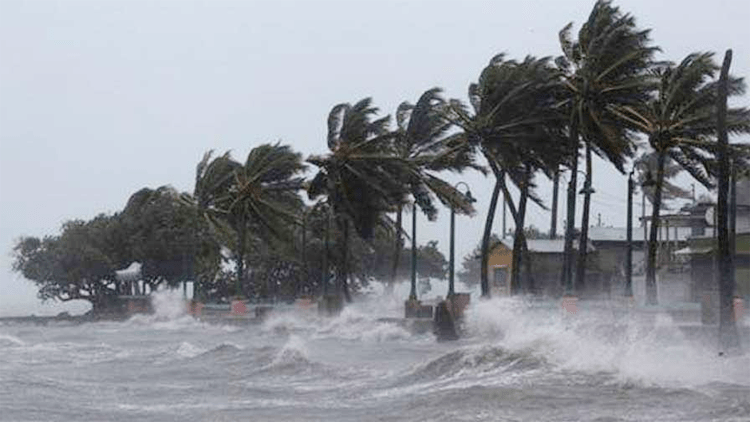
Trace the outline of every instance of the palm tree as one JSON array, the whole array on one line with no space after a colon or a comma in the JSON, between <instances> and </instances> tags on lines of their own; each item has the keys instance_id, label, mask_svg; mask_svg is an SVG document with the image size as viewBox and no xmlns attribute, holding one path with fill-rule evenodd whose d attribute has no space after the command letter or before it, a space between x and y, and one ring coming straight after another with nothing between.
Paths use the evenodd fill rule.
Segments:
<instances>
[{"instance_id":1,"label":"palm tree","mask_svg":"<svg viewBox=\"0 0 750 422\"><path fill-rule=\"evenodd\" d=\"M342 240L339 244L341 250L337 284L347 301L351 301L348 286L347 252L350 226L364 239L371 239L377 224L387 224L384 213L393 212L402 203L410 192L400 176L418 171L409 162L397 156L392 141L393 135L388 129L389 116L373 119L378 109L371 105L371 98L366 98L352 105L345 103L333 106L328 118L328 141L329 153L321 156L311 156L306 160L320 169L309 184L308 194L311 199L324 195L342 235Z\"/></svg>"},{"instance_id":2,"label":"palm tree","mask_svg":"<svg viewBox=\"0 0 750 422\"><path fill-rule=\"evenodd\" d=\"M568 189L567 224L565 242L565 259L563 277L567 295L572 293L572 252L578 166L578 154L581 138L585 144L586 158L586 173L584 205L581 226L581 236L575 286L580 287L584 284L589 210L592 181L591 152L595 153L611 162L620 172L624 173L624 162L634 154L633 133L629 125L620 118L618 111L627 106L637 105L647 100L653 84L645 72L652 63L652 56L659 48L649 46L649 30L636 29L635 20L630 14L623 14L607 0L599 0L578 33L578 40L572 40L570 34L572 24L566 25L560 32L560 43L564 55L555 60L564 75L563 85L567 91L567 100L565 106L569 115L568 127L570 168L571 172Z\"/></svg>"},{"instance_id":3,"label":"palm tree","mask_svg":"<svg viewBox=\"0 0 750 422\"><path fill-rule=\"evenodd\" d=\"M489 297L489 283L487 271L491 231L499 194L502 189L520 234L516 237L517 243L515 256L520 259L520 251L528 249L522 232L525 216L526 200L531 199L539 205L544 206L534 192L532 175L538 170L552 168L552 161L559 160L559 154L550 154L560 143L558 138L561 119L555 108L559 88L557 72L550 66L547 58L538 59L528 56L522 63L505 59L504 54L494 57L480 75L478 82L469 86L469 97L473 110L472 114L460 101L451 100L451 108L454 123L463 129L464 140L467 147L478 149L486 159L496 179L490 203L482 241L481 283L483 297ZM505 181L507 175L521 192L518 209L514 204ZM517 289L519 280L517 276L513 282Z\"/></svg>"},{"instance_id":4,"label":"palm tree","mask_svg":"<svg viewBox=\"0 0 750 422\"><path fill-rule=\"evenodd\" d=\"M303 188L303 177L296 176L305 168L300 154L292 151L290 146L276 144L264 144L251 150L243 164L232 160L228 152L211 161L211 152L206 153L197 167L194 195L196 204L211 224L216 234L228 240L233 250L236 263L236 295L241 295L241 288L245 273L245 259L249 247L255 244L267 244L274 241L288 242L290 223L295 223L297 212L303 204L297 192Z\"/></svg>"},{"instance_id":5,"label":"palm tree","mask_svg":"<svg viewBox=\"0 0 750 422\"><path fill-rule=\"evenodd\" d=\"M403 175L400 179L407 183L414 202L414 213L418 205L431 222L437 217L437 209L434 204L433 195L443 204L454 209L459 213L471 214L475 211L466 197L453 186L438 177L433 173L445 170L460 172L469 167L484 172L484 168L475 164L470 149L456 147L457 136L447 134L452 125L441 109L445 107L445 102L440 96L441 88L432 88L422 94L415 106L405 101L399 105L396 112L397 127L394 133L394 147L396 155L404 160L417 164L407 169L419 171ZM403 245L402 228L402 213L403 207L400 203L396 212L396 232L390 283L394 283ZM413 293L417 286L412 286Z\"/></svg>"},{"instance_id":6,"label":"palm tree","mask_svg":"<svg viewBox=\"0 0 750 422\"><path fill-rule=\"evenodd\" d=\"M689 55L678 65L668 63L653 70L659 82L657 93L646 102L625 107L618 111L620 116L648 136L648 140L656 155L656 168L653 207L650 230L646 278L647 304L657 304L656 267L657 238L659 226L659 213L665 189L665 179L668 175L668 160L672 160L703 185L709 188L713 186L712 179L718 172L716 157L717 151L716 135L717 131L716 108L718 90L715 76L719 68L713 59L713 53L694 53ZM750 133L750 110L743 108L728 108L726 119L727 132L734 134ZM730 96L743 94L746 86L741 78L731 78L728 82L728 92ZM750 152L750 144L731 144L730 155L738 158L747 157Z\"/></svg>"},{"instance_id":7,"label":"palm tree","mask_svg":"<svg viewBox=\"0 0 750 422\"><path fill-rule=\"evenodd\" d=\"M642 186L644 197L653 205L655 201L655 184L652 179L658 170L658 153L652 150L644 153L634 160L633 167L637 175L635 181L637 185ZM664 165L664 177L661 194L662 195L660 207L664 208L664 202L680 199L688 199L692 197L692 193L671 181L685 169L668 156Z\"/></svg>"}]
</instances>

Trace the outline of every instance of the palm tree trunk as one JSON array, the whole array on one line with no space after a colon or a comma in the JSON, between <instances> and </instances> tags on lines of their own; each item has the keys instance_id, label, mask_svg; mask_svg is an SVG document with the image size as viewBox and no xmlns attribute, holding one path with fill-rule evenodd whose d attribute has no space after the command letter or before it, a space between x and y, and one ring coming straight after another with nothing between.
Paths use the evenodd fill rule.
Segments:
<instances>
[{"instance_id":1,"label":"palm tree trunk","mask_svg":"<svg viewBox=\"0 0 750 422\"><path fill-rule=\"evenodd\" d=\"M349 223L347 219L343 219L343 232L342 253L341 272L341 279L340 284L342 292L347 303L351 303L351 298L349 290L348 281L349 272L348 269L348 251L349 229Z\"/></svg>"},{"instance_id":2,"label":"palm tree trunk","mask_svg":"<svg viewBox=\"0 0 750 422\"><path fill-rule=\"evenodd\" d=\"M526 173L523 186L521 188L518 211L516 222L511 269L511 294L517 294L522 290L522 285L520 276L521 272L521 264L527 260L527 256L523 256L524 248L523 246L525 237L523 229L524 229L526 206L527 202L530 177L530 168L526 165Z\"/></svg>"},{"instance_id":3,"label":"palm tree trunk","mask_svg":"<svg viewBox=\"0 0 750 422\"><path fill-rule=\"evenodd\" d=\"M576 202L576 191L578 164L578 129L577 122L574 118L570 130L571 166L570 179L568 184L567 201L567 210L563 270L561 280L564 287L564 295L573 295L572 271L573 269L573 247L574 225Z\"/></svg>"},{"instance_id":4,"label":"palm tree trunk","mask_svg":"<svg viewBox=\"0 0 750 422\"><path fill-rule=\"evenodd\" d=\"M648 254L646 274L646 303L650 305L654 305L658 304L658 294L656 282L656 263L658 244L659 219L660 209L662 198L662 188L664 176L664 169L666 158L666 151L659 151L657 162L657 171L650 231L648 245Z\"/></svg>"},{"instance_id":5,"label":"palm tree trunk","mask_svg":"<svg viewBox=\"0 0 750 422\"><path fill-rule=\"evenodd\" d=\"M493 221L496 210L501 185L500 178L497 178L492 194L487 216L482 240L481 255L481 296L488 299L490 296L488 274L489 245Z\"/></svg>"},{"instance_id":6,"label":"palm tree trunk","mask_svg":"<svg viewBox=\"0 0 750 422\"><path fill-rule=\"evenodd\" d=\"M733 352L739 349L739 341L733 306L733 300L735 288L735 281L732 276L732 258L728 228L728 206L729 172L730 166L728 148L728 138L726 124L728 86L728 72L732 57L732 49L726 51L720 75L719 86L719 94L717 108L718 155L719 161L718 193L717 216L718 224L719 296L720 307L719 314L719 340L722 351Z\"/></svg>"},{"instance_id":7,"label":"palm tree trunk","mask_svg":"<svg viewBox=\"0 0 750 422\"><path fill-rule=\"evenodd\" d=\"M244 260L246 244L246 232L244 229L245 224L238 224L236 228L238 235L238 244L236 256L236 268L237 270L235 288L235 297L239 298L242 297L242 281L244 274Z\"/></svg>"},{"instance_id":8,"label":"palm tree trunk","mask_svg":"<svg viewBox=\"0 0 750 422\"><path fill-rule=\"evenodd\" d=\"M392 264L392 266L389 283L387 287L388 291L393 291L394 286L398 270L400 263L400 259L403 248L402 221L403 215L403 206L399 204L396 216L396 234Z\"/></svg>"},{"instance_id":9,"label":"palm tree trunk","mask_svg":"<svg viewBox=\"0 0 750 422\"><path fill-rule=\"evenodd\" d=\"M578 259L576 267L576 278L575 287L577 292L582 292L585 284L588 235L590 208L590 201L592 181L592 174L591 151L589 142L586 142L586 179L584 187L584 202L582 211L581 230L579 244L579 250Z\"/></svg>"}]
</instances>

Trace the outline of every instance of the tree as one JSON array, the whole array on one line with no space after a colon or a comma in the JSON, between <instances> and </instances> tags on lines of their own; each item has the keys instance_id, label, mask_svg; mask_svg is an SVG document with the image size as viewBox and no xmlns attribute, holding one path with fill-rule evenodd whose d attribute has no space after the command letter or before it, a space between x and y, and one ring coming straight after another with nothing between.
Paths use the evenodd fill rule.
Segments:
<instances>
[{"instance_id":1,"label":"tree","mask_svg":"<svg viewBox=\"0 0 750 422\"><path fill-rule=\"evenodd\" d=\"M625 160L634 154L633 133L630 127L618 112L625 107L639 104L647 100L653 84L646 73L658 48L649 45L649 30L636 29L635 20L630 14L623 14L607 0L599 0L578 33L577 40L572 40L570 34L572 23L565 26L560 32L560 41L563 54L556 61L564 76L563 85L567 91L565 107L569 116L568 129L570 154L568 166L571 171L568 190L567 224L565 242L565 258L563 274L567 294L572 294L573 242L578 165L578 154L581 138L585 144L586 176L580 242L576 279L576 287L583 287L587 249L588 222L592 181L591 152L596 153L611 162L623 174Z\"/></svg>"},{"instance_id":2,"label":"tree","mask_svg":"<svg viewBox=\"0 0 750 422\"><path fill-rule=\"evenodd\" d=\"M190 280L196 281L199 274L210 274L218 271L219 261L219 245L206 235L208 228L205 220L201 219L196 209L185 202L182 194L169 186L163 186L156 189L143 188L131 196L124 209L118 216L127 235L129 261L139 261L142 265L142 275L153 291L160 283L165 282L170 286Z\"/></svg>"},{"instance_id":3,"label":"tree","mask_svg":"<svg viewBox=\"0 0 750 422\"><path fill-rule=\"evenodd\" d=\"M226 240L226 245L233 250L236 264L236 282L235 295L242 295L242 284L245 277L245 258L250 248L280 242L291 242L291 229L297 221L298 212L302 205L298 192L303 186L303 177L296 176L304 169L300 153L293 152L289 146L278 144L262 144L251 150L243 164L232 160L228 153L211 160L211 152L206 153L196 168L196 184L194 192L194 203L209 222L215 235Z\"/></svg>"},{"instance_id":4,"label":"tree","mask_svg":"<svg viewBox=\"0 0 750 422\"><path fill-rule=\"evenodd\" d=\"M718 91L717 82L713 79L719 68L714 62L712 53L694 53L689 55L678 65L667 63L653 70L659 82L657 93L647 101L622 108L617 113L630 124L648 136L648 140L656 155L656 165L653 206L648 244L648 254L646 275L647 303L657 304L656 269L656 258L660 210L665 188L665 180L669 174L668 160L672 160L703 185L709 188L713 186L712 180L718 173L716 133L717 129L716 108ZM750 111L744 108L729 108L726 115L726 130L733 134L750 133ZM739 95L746 89L742 79L730 77L728 81L728 96ZM750 152L747 144L732 144L729 154L739 158L747 157Z\"/></svg>"},{"instance_id":5,"label":"tree","mask_svg":"<svg viewBox=\"0 0 750 422\"><path fill-rule=\"evenodd\" d=\"M658 171L658 153L652 150L644 153L634 160L633 165L636 175L636 185L641 186L645 197L652 205L655 203L655 188L656 184L653 179ZM662 184L660 208L665 208L665 202L692 198L691 192L672 182L671 180L678 176L684 169L676 162L669 157L667 157L664 164L664 179Z\"/></svg>"},{"instance_id":6,"label":"tree","mask_svg":"<svg viewBox=\"0 0 750 422\"><path fill-rule=\"evenodd\" d=\"M308 193L311 200L323 196L342 234L339 244L341 254L337 284L347 301L351 301L348 285L348 256L349 228L353 227L357 234L366 240L371 239L377 225L390 226L384 214L396 210L410 192L400 175L418 173L414 164L397 156L392 140L393 135L388 129L389 116L372 120L378 109L372 106L370 97L353 104L343 103L333 107L328 118L328 154L310 157L306 160L320 169L309 184Z\"/></svg>"},{"instance_id":7,"label":"tree","mask_svg":"<svg viewBox=\"0 0 750 422\"><path fill-rule=\"evenodd\" d=\"M94 314L113 309L117 298L117 286L114 272L118 265L116 250L112 246L116 243L108 242L113 232L113 227L118 223L115 217L104 215L100 215L90 221L74 220L63 223L61 235L55 236L48 236L42 239L31 237L22 237L13 248L14 260L12 268L37 285L39 298L43 300L58 300L64 302L75 300L83 300L91 302Z\"/></svg>"},{"instance_id":8,"label":"tree","mask_svg":"<svg viewBox=\"0 0 750 422\"><path fill-rule=\"evenodd\" d=\"M527 57L522 63L505 59L504 54L494 57L480 75L478 82L470 85L469 96L473 111L472 115L460 101L452 100L451 107L453 122L463 129L464 140L468 147L479 149L493 171L496 181L489 207L482 243L481 283L483 296L489 296L489 284L487 270L491 230L499 193L502 189L518 229L516 258L521 259L521 251L527 249L522 231L525 218L526 202L529 198L544 208L542 202L534 193L533 175L538 170L549 170L560 161L559 139L562 121L555 107L559 93L558 72L551 67L547 58ZM521 192L517 209L505 182L506 174ZM514 282L514 291L520 287L520 279L517 273Z\"/></svg>"},{"instance_id":9,"label":"tree","mask_svg":"<svg viewBox=\"0 0 750 422\"><path fill-rule=\"evenodd\" d=\"M397 156L405 161L415 162L415 166L404 167L414 171L400 176L407 184L414 202L413 213L418 205L431 222L437 217L437 209L434 204L433 195L446 206L454 209L460 214L473 214L473 207L466 197L452 185L437 177L434 173L445 170L460 172L469 167L485 172L483 168L475 164L471 149L463 148L458 144L456 134L451 135L447 134L452 125L441 109L445 107L445 102L440 96L441 89L433 88L423 93L415 105L405 102L399 105L396 112L397 127L394 134L394 149ZM402 205L399 204L396 213L396 232L390 283L394 282L403 247L402 226Z\"/></svg>"}]
</instances>

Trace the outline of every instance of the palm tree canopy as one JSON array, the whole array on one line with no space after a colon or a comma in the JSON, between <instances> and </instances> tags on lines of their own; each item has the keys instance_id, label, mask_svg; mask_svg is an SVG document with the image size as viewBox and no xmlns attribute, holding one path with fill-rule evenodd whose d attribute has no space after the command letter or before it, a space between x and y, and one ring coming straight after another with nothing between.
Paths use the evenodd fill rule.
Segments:
<instances>
[{"instance_id":1,"label":"palm tree canopy","mask_svg":"<svg viewBox=\"0 0 750 422\"><path fill-rule=\"evenodd\" d=\"M624 107L637 105L647 101L654 87L654 80L646 71L653 63L652 56L660 49L649 45L649 30L640 30L636 28L634 16L623 13L608 0L598 0L588 19L580 29L577 40L571 39L572 24L568 24L561 30L559 35L563 56L557 58L556 63L564 74L564 86L568 92L568 98L565 104L571 119L571 124L576 124L583 139L592 147L594 152L610 161L622 172L627 158L634 155L634 132L628 121L621 118L621 111Z\"/></svg>"},{"instance_id":2,"label":"palm tree canopy","mask_svg":"<svg viewBox=\"0 0 750 422\"><path fill-rule=\"evenodd\" d=\"M433 202L433 194L447 207L455 209L459 213L472 214L474 209L469 200L457 189L434 174L434 172L445 170L460 172L469 167L484 172L484 168L475 164L472 150L459 143L456 134L449 135L452 124L447 118L443 110L446 104L440 94L441 88L433 88L423 93L415 105L405 102L400 104L396 112L397 127L394 133L394 149L397 155L413 164L404 168L417 171L401 175L400 179L407 183L415 201L431 221L437 217L437 209Z\"/></svg>"},{"instance_id":3,"label":"palm tree canopy","mask_svg":"<svg viewBox=\"0 0 750 422\"><path fill-rule=\"evenodd\" d=\"M289 146L278 144L262 144L250 151L244 164L233 160L228 152L211 160L212 152L207 152L196 167L196 183L194 191L194 201L215 229L226 234L229 225L236 229L245 229L247 225L252 226L254 233L267 240L272 237L279 238L283 237L290 222L296 221L296 214L303 204L297 192L303 188L303 177L296 176L305 169L300 153L293 152Z\"/></svg>"},{"instance_id":4,"label":"palm tree canopy","mask_svg":"<svg viewBox=\"0 0 750 422\"><path fill-rule=\"evenodd\" d=\"M366 98L352 105L347 103L334 106L329 114L328 123L328 154L309 157L307 161L319 168L318 172L309 183L308 194L311 199L321 196L326 196L334 215L352 221L359 235L366 239L371 238L376 225L381 222L384 213L394 211L397 204L402 203L409 193L408 188L398 176L415 172L414 165L396 154L393 141L393 134L388 130L389 116L375 119L378 109L372 106L371 98Z\"/></svg>"},{"instance_id":5,"label":"palm tree canopy","mask_svg":"<svg viewBox=\"0 0 750 422\"><path fill-rule=\"evenodd\" d=\"M507 60L503 54L494 57L481 73L477 83L470 84L469 97L473 113L459 100L451 100L451 106L454 122L464 130L465 142L481 149L491 166L502 169L518 187L526 180L525 165L529 165L535 170L542 170L549 176L564 158L564 114L560 113L558 106L561 94L559 82L560 74L551 64L549 58L526 57L522 62ZM541 200L530 190L530 197L541 206Z\"/></svg>"},{"instance_id":6,"label":"palm tree canopy","mask_svg":"<svg viewBox=\"0 0 750 422\"><path fill-rule=\"evenodd\" d=\"M658 154L655 150L650 152L641 154L633 163L634 168L637 174L636 179L636 184L642 187L644 193L649 202L654 203L655 189L655 184L645 182L653 182L656 176L658 169ZM662 185L662 201L666 201L680 199L688 199L692 198L692 193L670 181L684 170L679 164L668 158L665 163L664 172L664 179Z\"/></svg>"},{"instance_id":7,"label":"palm tree canopy","mask_svg":"<svg viewBox=\"0 0 750 422\"><path fill-rule=\"evenodd\" d=\"M667 63L655 69L654 73L658 79L658 92L643 103L624 107L619 113L633 126L647 135L651 146L656 152L663 153L686 170L697 180L707 187L712 187L712 179L717 173L715 157L717 152L716 133L716 106L718 91L718 82L715 77L719 69L713 58L713 53L694 53L689 55L679 64ZM728 108L727 113L727 132L734 134L743 134L750 133L750 111L746 108ZM750 156L750 144L730 144L730 154L741 166ZM745 91L744 81L740 78L730 77L728 85L730 96L742 95Z\"/></svg>"}]
</instances>

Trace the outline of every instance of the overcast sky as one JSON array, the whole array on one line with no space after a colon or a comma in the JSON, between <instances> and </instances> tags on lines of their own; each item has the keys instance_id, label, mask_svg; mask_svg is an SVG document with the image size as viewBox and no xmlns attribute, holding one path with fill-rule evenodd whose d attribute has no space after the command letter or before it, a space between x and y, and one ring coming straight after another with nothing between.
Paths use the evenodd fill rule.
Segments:
<instances>
[{"instance_id":1,"label":"overcast sky","mask_svg":"<svg viewBox=\"0 0 750 422\"><path fill-rule=\"evenodd\" d=\"M0 0L0 314L58 312L60 306L38 305L33 285L10 272L12 241L22 235L57 234L62 221L121 210L130 194L141 188L169 184L182 191L192 191L195 165L207 149L230 150L241 161L253 146L281 139L306 155L326 152L326 117L333 105L372 96L383 114L391 114L402 100L415 101L423 91L435 86L444 87L447 96L465 99L466 89L494 54L505 51L510 57L559 55L558 30L571 20L578 26L588 16L594 0L465 1L167 1L28 1ZM662 58L678 61L692 51L716 51L719 62L726 48L734 48L733 74L750 75L750 3L746 0L620 0L615 3L636 16L640 27L653 28L652 38L663 50ZM595 165L592 223L600 213L603 225L624 226L626 179L600 161ZM479 242L492 183L475 173L448 177L469 182L480 212L473 219L458 217L457 262ZM448 234L447 209L435 223L420 216L418 242L436 239L447 256ZM528 213L528 223L548 230L549 214L534 206ZM540 196L551 198L550 183L540 183ZM494 226L500 231L501 215Z\"/></svg>"}]
</instances>

